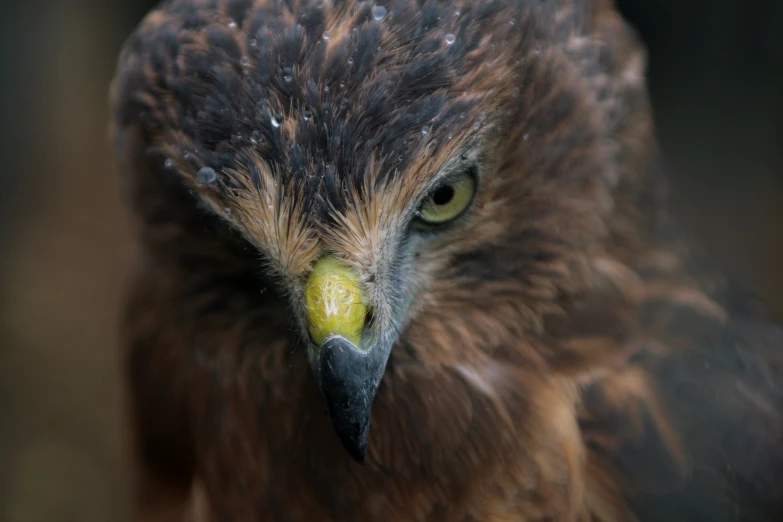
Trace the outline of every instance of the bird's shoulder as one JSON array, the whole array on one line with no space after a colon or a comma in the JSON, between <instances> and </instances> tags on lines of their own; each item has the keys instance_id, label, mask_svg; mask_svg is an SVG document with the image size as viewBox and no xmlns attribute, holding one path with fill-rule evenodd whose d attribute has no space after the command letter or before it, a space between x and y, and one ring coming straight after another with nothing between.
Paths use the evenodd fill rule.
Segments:
<instances>
[{"instance_id":1,"label":"bird's shoulder","mask_svg":"<svg viewBox=\"0 0 783 522\"><path fill-rule=\"evenodd\" d=\"M656 285L640 308L641 330L633 352L624 366L590 386L584 394L583 428L590 452L604 462L611 461L619 477L626 499L642 522L674 521L711 522L780 520L783 515L783 494L777 484L783 479L783 327L774 321L757 298L745 291L742 285L721 275L714 279L704 278L691 287L692 276Z\"/></svg>"}]
</instances>

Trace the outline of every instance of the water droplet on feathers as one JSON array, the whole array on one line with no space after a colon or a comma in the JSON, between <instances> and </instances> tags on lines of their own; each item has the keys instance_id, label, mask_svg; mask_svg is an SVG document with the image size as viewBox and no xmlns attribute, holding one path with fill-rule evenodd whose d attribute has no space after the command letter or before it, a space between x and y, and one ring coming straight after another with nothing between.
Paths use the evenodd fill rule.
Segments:
<instances>
[{"instance_id":1,"label":"water droplet on feathers","mask_svg":"<svg viewBox=\"0 0 783 522\"><path fill-rule=\"evenodd\" d=\"M452 45L456 40L456 36L453 34L447 34L444 39L445 43L448 45Z\"/></svg>"},{"instance_id":2,"label":"water droplet on feathers","mask_svg":"<svg viewBox=\"0 0 783 522\"><path fill-rule=\"evenodd\" d=\"M386 15L388 10L384 7L379 5L374 7L373 6L372 12L373 18L378 21L383 19Z\"/></svg>"},{"instance_id":3,"label":"water droplet on feathers","mask_svg":"<svg viewBox=\"0 0 783 522\"><path fill-rule=\"evenodd\" d=\"M213 184L217 179L217 173L213 168L209 167L203 167L198 171L197 176L197 183L201 185Z\"/></svg>"}]
</instances>

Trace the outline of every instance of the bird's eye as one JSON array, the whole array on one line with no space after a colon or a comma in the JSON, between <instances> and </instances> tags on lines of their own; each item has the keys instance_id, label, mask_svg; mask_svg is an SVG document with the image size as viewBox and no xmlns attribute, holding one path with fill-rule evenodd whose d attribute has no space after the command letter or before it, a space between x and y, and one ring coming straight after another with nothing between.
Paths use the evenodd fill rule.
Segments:
<instances>
[{"instance_id":1,"label":"bird's eye","mask_svg":"<svg viewBox=\"0 0 783 522\"><path fill-rule=\"evenodd\" d=\"M418 219L424 223L433 225L442 224L453 220L460 216L471 204L476 190L476 179L471 170L454 179L449 180L432 191L425 199L420 209Z\"/></svg>"}]
</instances>

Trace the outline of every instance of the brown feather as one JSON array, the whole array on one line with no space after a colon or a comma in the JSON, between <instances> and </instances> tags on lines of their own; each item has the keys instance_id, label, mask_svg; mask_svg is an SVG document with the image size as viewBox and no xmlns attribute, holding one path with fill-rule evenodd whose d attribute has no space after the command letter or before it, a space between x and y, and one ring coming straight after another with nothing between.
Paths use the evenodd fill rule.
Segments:
<instances>
[{"instance_id":1,"label":"brown feather","mask_svg":"<svg viewBox=\"0 0 783 522\"><path fill-rule=\"evenodd\" d=\"M114 139L142 250L126 309L127 366L140 479L139 520L152 520L162 504L151 492L166 484L174 506L193 488L202 520L381 521L767 521L781 518L783 495L775 485L783 478L783 330L680 235L668 215L644 80L645 51L608 0L391 1L378 21L370 3L331 1L172 0L148 16L124 47L112 92ZM367 463L357 464L341 449L304 356L298 348L305 331L301 285L316 260L327 251L338 256L358 273L375 313L369 329L400 331L374 404ZM478 166L478 194L468 213L440 234L421 235L410 228L412 210L437 178L467 162ZM411 305L398 325L400 302L410 297Z\"/></svg>"}]
</instances>

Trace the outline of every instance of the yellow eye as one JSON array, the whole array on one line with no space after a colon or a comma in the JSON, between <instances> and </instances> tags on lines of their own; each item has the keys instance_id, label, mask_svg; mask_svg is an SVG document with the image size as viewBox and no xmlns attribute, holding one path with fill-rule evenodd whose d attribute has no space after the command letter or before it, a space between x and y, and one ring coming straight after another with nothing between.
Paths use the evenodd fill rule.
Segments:
<instances>
[{"instance_id":1,"label":"yellow eye","mask_svg":"<svg viewBox=\"0 0 783 522\"><path fill-rule=\"evenodd\" d=\"M469 206L473 198L476 188L476 182L473 176L468 173L457 179L445 183L430 193L422 204L419 216L420 220L429 224L441 224L453 220L462 214Z\"/></svg>"}]
</instances>

